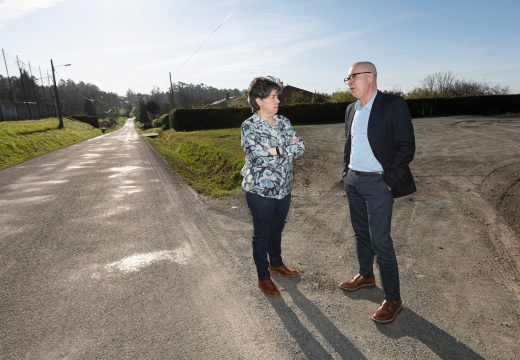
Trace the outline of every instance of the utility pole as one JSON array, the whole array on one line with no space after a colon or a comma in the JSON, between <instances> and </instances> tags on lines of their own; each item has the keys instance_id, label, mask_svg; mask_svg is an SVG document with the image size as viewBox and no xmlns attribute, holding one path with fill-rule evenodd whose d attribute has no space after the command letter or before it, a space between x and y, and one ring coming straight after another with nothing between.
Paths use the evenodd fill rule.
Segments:
<instances>
[{"instance_id":1,"label":"utility pole","mask_svg":"<svg viewBox=\"0 0 520 360\"><path fill-rule=\"evenodd\" d=\"M169 72L170 84L170 95L171 107L169 115L169 128L172 129L172 117L171 112L173 111L174 107L174 102L173 87L171 75L171 72Z\"/></svg>"},{"instance_id":2,"label":"utility pole","mask_svg":"<svg viewBox=\"0 0 520 360\"><path fill-rule=\"evenodd\" d=\"M94 96L93 95L93 99L91 101L93 105L94 113L94 115L97 119L97 115L96 100Z\"/></svg>"},{"instance_id":3,"label":"utility pole","mask_svg":"<svg viewBox=\"0 0 520 360\"><path fill-rule=\"evenodd\" d=\"M4 62L6 69L7 77L9 85L11 98L11 102L15 103L15 97L10 77L8 70L4 49L2 47L2 51Z\"/></svg>"},{"instance_id":4,"label":"utility pole","mask_svg":"<svg viewBox=\"0 0 520 360\"><path fill-rule=\"evenodd\" d=\"M42 116L40 105L40 104L36 90L36 84L35 77L33 77L32 70L29 60L28 62L29 72L31 80L33 91L33 93L34 99L37 105L39 117L41 118Z\"/></svg>"},{"instance_id":5,"label":"utility pole","mask_svg":"<svg viewBox=\"0 0 520 360\"><path fill-rule=\"evenodd\" d=\"M53 92L51 91L52 87L50 83L50 78L51 78L48 72L48 70L47 69L47 74L48 88L50 96L51 102L53 104L55 104L54 99ZM57 116L57 113L54 114Z\"/></svg>"},{"instance_id":6,"label":"utility pole","mask_svg":"<svg viewBox=\"0 0 520 360\"><path fill-rule=\"evenodd\" d=\"M19 69L21 85L22 87L24 98L25 103L28 111L29 117L30 118L32 118L32 116L26 93L24 83L22 70L20 66L20 62L18 58L18 56L16 56L17 61L17 65Z\"/></svg>"},{"instance_id":7,"label":"utility pole","mask_svg":"<svg viewBox=\"0 0 520 360\"><path fill-rule=\"evenodd\" d=\"M45 95L45 91L42 74L40 65L39 68L39 69L41 85L43 104L45 105L46 115L46 116L50 116L49 115L48 103Z\"/></svg>"},{"instance_id":8,"label":"utility pole","mask_svg":"<svg viewBox=\"0 0 520 360\"><path fill-rule=\"evenodd\" d=\"M51 66L53 79L54 89L55 98L56 114L57 112L59 122L58 127L60 129L64 127L63 122L63 120L61 111L61 107L56 83L55 74L55 69L53 64L53 60L51 58L50 63L51 61Z\"/></svg>"}]
</instances>

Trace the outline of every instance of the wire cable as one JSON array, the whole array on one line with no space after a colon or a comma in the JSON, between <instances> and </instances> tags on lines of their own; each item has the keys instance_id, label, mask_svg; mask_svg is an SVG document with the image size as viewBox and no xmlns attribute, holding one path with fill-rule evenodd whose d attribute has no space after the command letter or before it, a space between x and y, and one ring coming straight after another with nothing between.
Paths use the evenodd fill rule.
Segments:
<instances>
[{"instance_id":1,"label":"wire cable","mask_svg":"<svg viewBox=\"0 0 520 360\"><path fill-rule=\"evenodd\" d=\"M176 75L193 57L217 31L223 26L225 22L227 22L232 15L235 11L244 1L245 0L241 0L215 29L209 34L206 38L193 52L184 63L181 64L177 70L173 72L172 76Z\"/></svg>"}]
</instances>

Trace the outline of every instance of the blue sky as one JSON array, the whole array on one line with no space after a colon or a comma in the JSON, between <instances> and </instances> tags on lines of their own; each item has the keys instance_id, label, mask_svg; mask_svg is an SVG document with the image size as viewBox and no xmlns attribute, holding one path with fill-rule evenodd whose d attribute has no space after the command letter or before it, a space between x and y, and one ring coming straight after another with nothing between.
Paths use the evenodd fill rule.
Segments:
<instances>
[{"instance_id":1,"label":"blue sky","mask_svg":"<svg viewBox=\"0 0 520 360\"><path fill-rule=\"evenodd\" d=\"M343 80L352 62L370 59L378 68L379 89L409 91L429 74L450 71L459 78L509 86L511 93L520 93L520 3L516 0L445 0L427 1L384 0L362 1L338 0L182 0L0 0L0 46L6 53L10 75L17 75L16 54L26 66L30 62L34 75L40 66L44 75L50 67L49 58L56 64L72 63L71 67L57 67L58 78L89 82L103 90L125 94L127 89L147 93L155 86L167 91L170 71L174 82L201 83L221 88L246 88L253 77L261 75L275 75L285 83L309 90L329 93L344 88ZM1 58L0 73L5 76L5 67Z\"/></svg>"}]
</instances>

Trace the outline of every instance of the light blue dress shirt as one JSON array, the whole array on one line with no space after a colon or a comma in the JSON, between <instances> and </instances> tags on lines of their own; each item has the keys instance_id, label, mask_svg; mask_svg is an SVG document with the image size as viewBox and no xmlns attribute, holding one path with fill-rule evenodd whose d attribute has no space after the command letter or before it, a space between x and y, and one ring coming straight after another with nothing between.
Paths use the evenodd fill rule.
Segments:
<instances>
[{"instance_id":1,"label":"light blue dress shirt","mask_svg":"<svg viewBox=\"0 0 520 360\"><path fill-rule=\"evenodd\" d=\"M383 172L382 166L375 157L369 144L367 131L370 114L374 100L377 94L377 90L367 104L362 108L358 99L354 105L355 109L351 130L351 148L349 169L367 172Z\"/></svg>"}]
</instances>

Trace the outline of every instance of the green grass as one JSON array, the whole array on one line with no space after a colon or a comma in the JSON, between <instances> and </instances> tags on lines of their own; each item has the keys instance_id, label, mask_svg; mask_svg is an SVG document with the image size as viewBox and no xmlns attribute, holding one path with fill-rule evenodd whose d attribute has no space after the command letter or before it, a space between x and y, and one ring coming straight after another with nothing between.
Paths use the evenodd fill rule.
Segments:
<instances>
[{"instance_id":1,"label":"green grass","mask_svg":"<svg viewBox=\"0 0 520 360\"><path fill-rule=\"evenodd\" d=\"M35 120L13 121L0 122L0 169L14 165L29 159L97 136L101 135L101 130L81 122L64 118L64 129L57 129L58 123L57 118L46 118L48 119ZM118 119L118 124L124 123L122 119Z\"/></svg>"},{"instance_id":2,"label":"green grass","mask_svg":"<svg viewBox=\"0 0 520 360\"><path fill-rule=\"evenodd\" d=\"M218 197L238 191L241 181L240 171L244 162L244 153L240 145L240 129L235 129L210 130L190 132L176 132L172 130L164 131L156 139L148 139L153 145L165 158L172 168L182 176L189 185L202 194Z\"/></svg>"}]
</instances>

